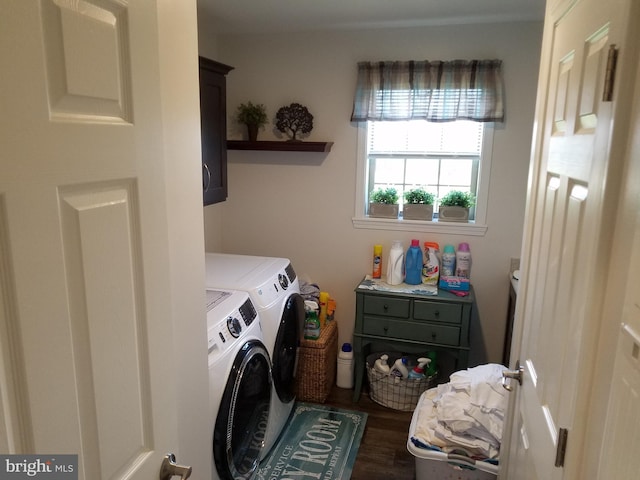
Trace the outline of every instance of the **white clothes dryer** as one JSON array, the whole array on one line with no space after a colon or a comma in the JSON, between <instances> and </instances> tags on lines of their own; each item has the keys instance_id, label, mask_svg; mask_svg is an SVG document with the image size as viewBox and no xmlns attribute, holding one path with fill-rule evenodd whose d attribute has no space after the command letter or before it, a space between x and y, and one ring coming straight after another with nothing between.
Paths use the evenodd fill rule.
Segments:
<instances>
[{"instance_id":1,"label":"white clothes dryer","mask_svg":"<svg viewBox=\"0 0 640 480\"><path fill-rule=\"evenodd\" d=\"M212 443L212 480L251 479L261 459L271 405L272 386L270 357L263 338L258 313L247 292L227 290L207 290L207 314L208 350L211 420L213 424Z\"/></svg>"},{"instance_id":2,"label":"white clothes dryer","mask_svg":"<svg viewBox=\"0 0 640 480\"><path fill-rule=\"evenodd\" d=\"M305 317L303 298L300 294L299 281L290 261L284 258L226 254L206 253L206 284L208 288L213 287L232 288L248 292L259 313L266 345L272 361L272 399L268 426L265 438L265 447L262 453L264 459L274 445L287 422L295 402L295 383L297 351Z\"/></svg>"}]
</instances>

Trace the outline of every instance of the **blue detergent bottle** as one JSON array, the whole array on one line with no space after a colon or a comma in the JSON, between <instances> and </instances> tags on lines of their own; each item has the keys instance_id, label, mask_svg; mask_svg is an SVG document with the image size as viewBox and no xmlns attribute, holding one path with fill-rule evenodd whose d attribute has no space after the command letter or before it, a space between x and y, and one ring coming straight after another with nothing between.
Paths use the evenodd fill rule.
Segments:
<instances>
[{"instance_id":1,"label":"blue detergent bottle","mask_svg":"<svg viewBox=\"0 0 640 480\"><path fill-rule=\"evenodd\" d=\"M411 239L411 245L407 251L405 258L405 283L413 285L417 285L421 284L421 276L423 264L422 259L422 251L420 247L419 240L415 239Z\"/></svg>"}]
</instances>

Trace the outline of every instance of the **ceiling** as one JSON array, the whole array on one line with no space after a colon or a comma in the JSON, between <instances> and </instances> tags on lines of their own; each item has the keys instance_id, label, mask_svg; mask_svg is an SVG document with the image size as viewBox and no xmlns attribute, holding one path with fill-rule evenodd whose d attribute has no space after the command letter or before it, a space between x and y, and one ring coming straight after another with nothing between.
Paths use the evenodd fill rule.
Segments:
<instances>
[{"instance_id":1,"label":"ceiling","mask_svg":"<svg viewBox=\"0 0 640 480\"><path fill-rule=\"evenodd\" d=\"M199 17L217 34L237 34L306 31L341 29L401 27L524 21L543 20L545 0L197 0Z\"/></svg>"}]
</instances>

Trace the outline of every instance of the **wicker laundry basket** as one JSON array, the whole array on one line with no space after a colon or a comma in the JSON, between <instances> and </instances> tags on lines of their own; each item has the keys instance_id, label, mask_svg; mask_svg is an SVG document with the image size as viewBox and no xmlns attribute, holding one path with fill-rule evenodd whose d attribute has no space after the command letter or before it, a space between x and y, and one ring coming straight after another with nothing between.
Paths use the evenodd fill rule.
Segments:
<instances>
[{"instance_id":1,"label":"wicker laundry basket","mask_svg":"<svg viewBox=\"0 0 640 480\"><path fill-rule=\"evenodd\" d=\"M370 396L373 401L383 406L397 410L406 411L414 411L422 392L437 385L437 373L431 376L418 379L405 378L397 377L382 373L373 368L376 360L383 354L388 355L388 363L391 367L395 361L403 355L396 352L380 352L371 354L367 358L366 367L370 390ZM418 362L413 358L413 366Z\"/></svg>"},{"instance_id":2,"label":"wicker laundry basket","mask_svg":"<svg viewBox=\"0 0 640 480\"><path fill-rule=\"evenodd\" d=\"M335 381L338 349L338 333L336 321L330 321L322 328L320 336L317 340L302 339L298 351L298 365L296 377L297 400L320 403L325 402Z\"/></svg>"}]
</instances>

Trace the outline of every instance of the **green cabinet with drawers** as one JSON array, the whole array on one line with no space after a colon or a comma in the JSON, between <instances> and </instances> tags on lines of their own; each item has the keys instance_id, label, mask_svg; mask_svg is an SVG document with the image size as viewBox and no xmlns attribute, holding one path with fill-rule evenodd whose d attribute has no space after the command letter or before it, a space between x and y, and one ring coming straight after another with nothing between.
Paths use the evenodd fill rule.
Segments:
<instances>
[{"instance_id":1,"label":"green cabinet with drawers","mask_svg":"<svg viewBox=\"0 0 640 480\"><path fill-rule=\"evenodd\" d=\"M355 290L356 296L356 314L354 336L355 381L354 402L358 402L364 380L366 357L371 353L379 351L396 351L408 354L420 355L430 350L445 351L453 355L456 370L467 368L470 343L469 336L472 312L475 305L473 287L467 296L462 297L440 289L438 295L426 295L418 293L405 293L401 291L375 290L362 288L360 283Z\"/></svg>"}]
</instances>

